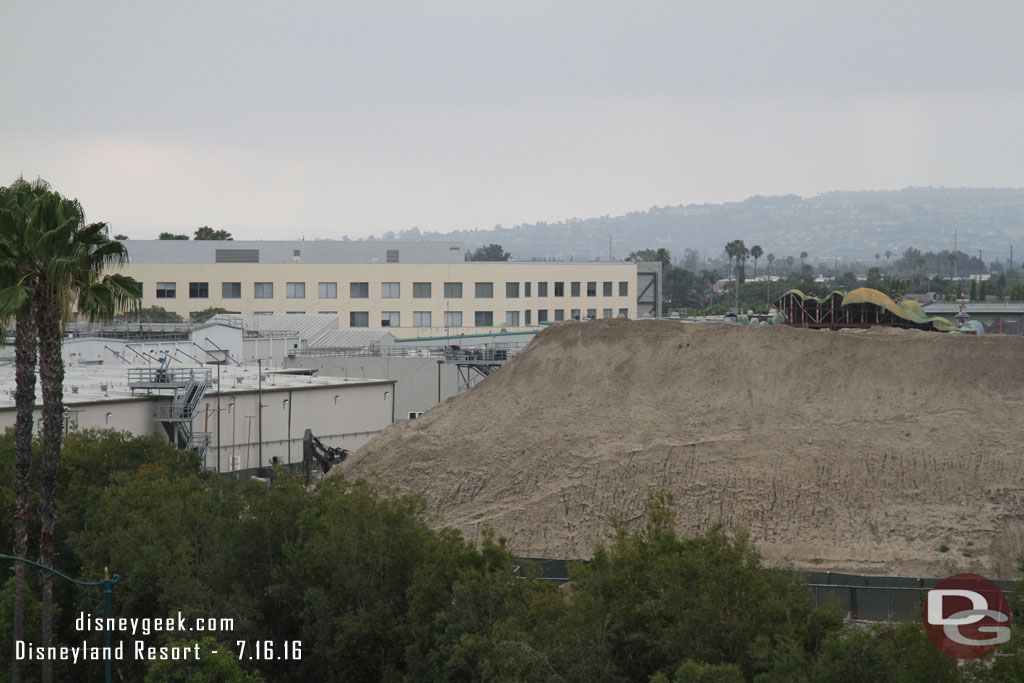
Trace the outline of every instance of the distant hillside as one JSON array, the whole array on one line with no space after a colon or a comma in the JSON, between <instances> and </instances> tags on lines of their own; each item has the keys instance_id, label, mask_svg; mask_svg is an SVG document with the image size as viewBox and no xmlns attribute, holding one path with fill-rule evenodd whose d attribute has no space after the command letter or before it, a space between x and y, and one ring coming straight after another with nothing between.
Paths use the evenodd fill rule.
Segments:
<instances>
[{"instance_id":1,"label":"distant hillside","mask_svg":"<svg viewBox=\"0 0 1024 683\"><path fill-rule=\"evenodd\" d=\"M518 260L536 258L608 260L610 236L612 258L619 260L632 251L647 248L668 247L675 258L682 258L684 249L696 249L711 256L720 255L727 240L743 239L748 247L757 244L781 258L807 251L812 261L831 258L873 260L874 254L891 250L898 254L911 245L924 251L952 249L954 228L958 231L958 250L974 255L981 249L986 260L1007 259L1011 243L1015 246L1014 260L1024 259L1024 189L912 188L896 191L833 192L805 199L795 195L772 197L755 196L737 203L666 206L617 216L520 225L488 230L460 230L445 234L415 229L384 234L383 239L463 239L470 248L498 242Z\"/></svg>"}]
</instances>

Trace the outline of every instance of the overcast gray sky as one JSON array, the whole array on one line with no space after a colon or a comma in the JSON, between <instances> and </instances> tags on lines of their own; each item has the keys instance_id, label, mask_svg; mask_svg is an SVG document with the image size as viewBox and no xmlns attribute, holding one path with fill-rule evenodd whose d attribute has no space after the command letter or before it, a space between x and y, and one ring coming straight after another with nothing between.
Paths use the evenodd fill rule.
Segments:
<instances>
[{"instance_id":1,"label":"overcast gray sky","mask_svg":"<svg viewBox=\"0 0 1024 683\"><path fill-rule=\"evenodd\" d=\"M2 0L0 12L0 182L39 176L83 202L90 220L103 220L134 238L153 238L164 228L226 227L238 238L358 237L411 227L441 231L623 213L659 205L740 200L752 194L813 194L834 189L895 189L912 185L1024 187L1024 50L1020 36L1024 7L1020 0L960 2L925 1L627 2L257 2L71 2Z\"/></svg>"}]
</instances>

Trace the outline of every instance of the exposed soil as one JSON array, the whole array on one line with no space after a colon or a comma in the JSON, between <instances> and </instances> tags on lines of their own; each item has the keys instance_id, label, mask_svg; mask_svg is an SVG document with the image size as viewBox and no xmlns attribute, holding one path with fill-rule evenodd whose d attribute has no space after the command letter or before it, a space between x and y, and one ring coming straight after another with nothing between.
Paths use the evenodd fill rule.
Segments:
<instances>
[{"instance_id":1,"label":"exposed soil","mask_svg":"<svg viewBox=\"0 0 1024 683\"><path fill-rule=\"evenodd\" d=\"M968 569L1001 578L1014 578L1014 557L1024 546L1024 338L1003 336L976 337L890 329L836 332L717 324L695 325L664 321L603 320L559 323L544 331L513 361L466 393L445 402L414 421L394 425L358 451L343 467L348 476L375 473L382 483L424 494L438 526L454 526L475 539L488 523L522 556L585 558L606 532L611 515L630 522L640 520L648 491L669 490L676 496L679 530L698 533L717 521L749 531L768 562L857 573L939 576Z\"/></svg>"}]
</instances>

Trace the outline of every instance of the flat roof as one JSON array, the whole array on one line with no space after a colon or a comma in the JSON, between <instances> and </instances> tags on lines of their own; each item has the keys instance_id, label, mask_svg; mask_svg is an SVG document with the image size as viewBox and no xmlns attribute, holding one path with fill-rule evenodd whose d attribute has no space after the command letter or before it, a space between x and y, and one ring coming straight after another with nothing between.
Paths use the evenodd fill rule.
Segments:
<instances>
[{"instance_id":1,"label":"flat roof","mask_svg":"<svg viewBox=\"0 0 1024 683\"><path fill-rule=\"evenodd\" d=\"M327 264L388 263L389 252L397 252L397 263L440 264L460 263L464 261L465 244L460 241L406 241L282 240L123 240L131 263L250 263L269 264L292 263Z\"/></svg>"}]
</instances>

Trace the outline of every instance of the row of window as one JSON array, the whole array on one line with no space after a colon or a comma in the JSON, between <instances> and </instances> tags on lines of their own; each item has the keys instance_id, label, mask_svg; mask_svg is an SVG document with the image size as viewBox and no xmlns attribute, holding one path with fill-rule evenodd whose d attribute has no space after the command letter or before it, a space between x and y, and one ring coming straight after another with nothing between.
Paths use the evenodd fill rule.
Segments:
<instances>
[{"instance_id":1,"label":"row of window","mask_svg":"<svg viewBox=\"0 0 1024 683\"><path fill-rule=\"evenodd\" d=\"M525 310L521 320L519 311L506 311L505 325L509 327L530 326L534 324L531 310ZM494 327L494 311L475 311L474 316L474 327ZM369 327L370 313L363 311L354 311L349 313L349 327ZM381 312L381 327L401 327L401 312L394 311ZM432 327L432 316L430 311L422 311L412 313L412 327ZM462 311L446 311L443 319L445 327L463 327L464 320ZM547 309L537 309L537 324L549 321ZM565 309L553 309L553 322L565 321ZM581 320L581 309L570 309L570 319ZM613 318L613 309L605 307L602 311L602 318ZM597 318L598 309L586 309L586 317L593 319ZM622 308L617 310L619 317L628 317L628 309Z\"/></svg>"},{"instance_id":2,"label":"row of window","mask_svg":"<svg viewBox=\"0 0 1024 683\"><path fill-rule=\"evenodd\" d=\"M532 297L532 283L506 282L505 298L519 298L521 289L524 297ZM289 299L306 299L306 282L287 282L284 295ZM156 282L155 296L159 299L176 299L176 282ZM274 297L274 282L254 282L253 297L257 299L270 299ZM222 282L221 299L241 299L242 284L238 282ZM338 295L337 282L318 282L317 295L319 299L336 299ZM189 282L189 298L196 299L209 298L209 282ZM369 298L369 282L350 282L349 287L349 299ZM454 299L463 298L463 282L444 282L443 287L444 299ZM414 282L412 288L412 298L423 299L432 297L432 282ZM381 287L381 298L401 298L401 282L382 282ZM494 282L476 282L474 288L475 298L494 298ZM553 282L553 297L565 297L565 282ZM597 297L598 281L586 282L586 297ZM583 282L570 282L570 296L575 297L581 296ZM548 282L536 282L537 297L548 297ZM613 295L613 281L602 282L602 296L608 297ZM618 284L618 296L628 296L628 282L621 280Z\"/></svg>"}]
</instances>

